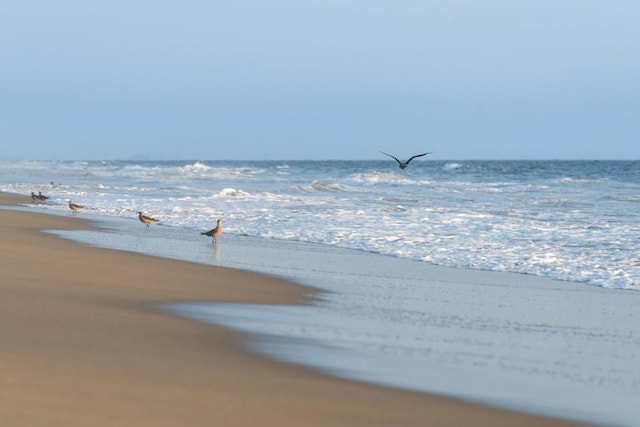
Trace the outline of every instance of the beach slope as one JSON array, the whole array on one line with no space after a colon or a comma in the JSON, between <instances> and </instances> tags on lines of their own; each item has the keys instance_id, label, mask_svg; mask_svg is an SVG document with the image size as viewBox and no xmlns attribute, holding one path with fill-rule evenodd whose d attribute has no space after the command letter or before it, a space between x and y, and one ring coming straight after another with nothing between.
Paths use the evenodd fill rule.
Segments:
<instances>
[{"instance_id":1,"label":"beach slope","mask_svg":"<svg viewBox=\"0 0 640 427\"><path fill-rule=\"evenodd\" d=\"M76 218L0 209L0 412L0 423L4 426L44 425L49 426L270 426L570 426L570 422L500 410L446 398L335 379L304 368L278 362L244 351L242 343L249 338L224 328L166 315L155 308L155 303L213 301L253 303L303 303L313 297L315 290L279 279L241 271L87 247L40 232L44 229L90 228L91 224ZM0 193L0 204L11 205L30 199Z\"/></svg>"}]
</instances>

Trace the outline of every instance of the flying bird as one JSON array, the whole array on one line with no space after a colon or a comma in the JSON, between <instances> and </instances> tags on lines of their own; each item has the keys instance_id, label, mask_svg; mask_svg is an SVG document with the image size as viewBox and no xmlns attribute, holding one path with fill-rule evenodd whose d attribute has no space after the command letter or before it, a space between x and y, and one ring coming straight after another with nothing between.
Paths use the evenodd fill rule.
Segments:
<instances>
[{"instance_id":1,"label":"flying bird","mask_svg":"<svg viewBox=\"0 0 640 427\"><path fill-rule=\"evenodd\" d=\"M72 203L72 201L70 200L68 200L68 204L70 209L72 210L72 214L75 215L77 215L78 211L79 211L84 208L84 206Z\"/></svg>"},{"instance_id":2,"label":"flying bird","mask_svg":"<svg viewBox=\"0 0 640 427\"><path fill-rule=\"evenodd\" d=\"M144 215L143 214L140 210L138 213L139 220L146 225L147 230L148 228L151 223L159 221L158 219L154 218Z\"/></svg>"},{"instance_id":3,"label":"flying bird","mask_svg":"<svg viewBox=\"0 0 640 427\"><path fill-rule=\"evenodd\" d=\"M398 162L399 168L404 170L414 158L421 157L427 155L432 153L430 152L424 153L412 156L405 162L400 161L399 159L392 155L384 152L380 151L381 153L386 155L394 159Z\"/></svg>"},{"instance_id":4,"label":"flying bird","mask_svg":"<svg viewBox=\"0 0 640 427\"><path fill-rule=\"evenodd\" d=\"M213 238L213 244L217 244L217 238L221 235L223 230L222 223L226 221L222 220L221 218L217 220L217 224L216 227L206 232L202 232L201 235L205 235Z\"/></svg>"}]
</instances>

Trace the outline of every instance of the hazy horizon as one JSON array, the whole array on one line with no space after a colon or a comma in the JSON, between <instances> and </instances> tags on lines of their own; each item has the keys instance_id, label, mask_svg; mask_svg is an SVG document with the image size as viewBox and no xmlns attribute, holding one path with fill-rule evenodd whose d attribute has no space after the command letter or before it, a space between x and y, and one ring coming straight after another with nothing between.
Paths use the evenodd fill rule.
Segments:
<instances>
[{"instance_id":1,"label":"hazy horizon","mask_svg":"<svg viewBox=\"0 0 640 427\"><path fill-rule=\"evenodd\" d=\"M307 159L303 158L297 159L289 158L275 159L236 159L232 158L224 159L192 158L154 158L133 157L129 158L101 158L53 159L32 158L0 159L0 161L9 162L183 162L187 163L206 162L314 162L337 162L341 161L350 162L372 162L377 161L394 163L394 159L380 158L347 158L341 159L335 158L331 159L327 158ZM517 158L491 159L469 158L432 158L426 159L414 160L411 164L413 165L428 161L439 162L639 162L640 159L604 159L568 158L564 159L560 158L539 159L531 158ZM405 157L397 156L401 160L406 160Z\"/></svg>"}]
</instances>

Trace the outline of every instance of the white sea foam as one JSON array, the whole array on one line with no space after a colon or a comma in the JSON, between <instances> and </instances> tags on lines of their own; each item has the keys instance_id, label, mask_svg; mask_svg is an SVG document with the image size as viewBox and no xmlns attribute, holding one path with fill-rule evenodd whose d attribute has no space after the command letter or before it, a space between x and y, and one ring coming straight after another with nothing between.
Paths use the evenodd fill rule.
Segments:
<instances>
[{"instance_id":1,"label":"white sea foam","mask_svg":"<svg viewBox=\"0 0 640 427\"><path fill-rule=\"evenodd\" d=\"M51 197L48 204L39 207L65 211L68 198L85 205L92 212L105 215L128 216L140 210L162 217L162 224L193 228L207 228L220 216L227 218L227 232L254 236L322 243L380 253L442 265L527 273L615 288L640 289L640 271L635 260L640 252L640 178L631 162L417 162L403 172L386 162L0 162L0 190L26 194L41 191Z\"/></svg>"}]
</instances>

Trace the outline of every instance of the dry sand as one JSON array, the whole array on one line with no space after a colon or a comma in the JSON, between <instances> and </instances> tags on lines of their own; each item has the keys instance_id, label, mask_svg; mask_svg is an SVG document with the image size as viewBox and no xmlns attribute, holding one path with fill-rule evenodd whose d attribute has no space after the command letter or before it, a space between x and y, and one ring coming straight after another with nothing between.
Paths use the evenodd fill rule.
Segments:
<instances>
[{"instance_id":1,"label":"dry sand","mask_svg":"<svg viewBox=\"0 0 640 427\"><path fill-rule=\"evenodd\" d=\"M244 351L241 343L248 337L217 327L167 315L154 309L154 303L213 300L218 301L273 303L305 302L315 290L278 279L236 270L175 261L103 249L90 248L42 233L41 229L91 228L90 224L79 219L0 209L0 425L7 426L356 426L568 426L572 423L489 408L448 398L369 385L328 377L307 369L277 362ZM0 203L10 205L31 200L27 197L0 194Z\"/></svg>"}]
</instances>

